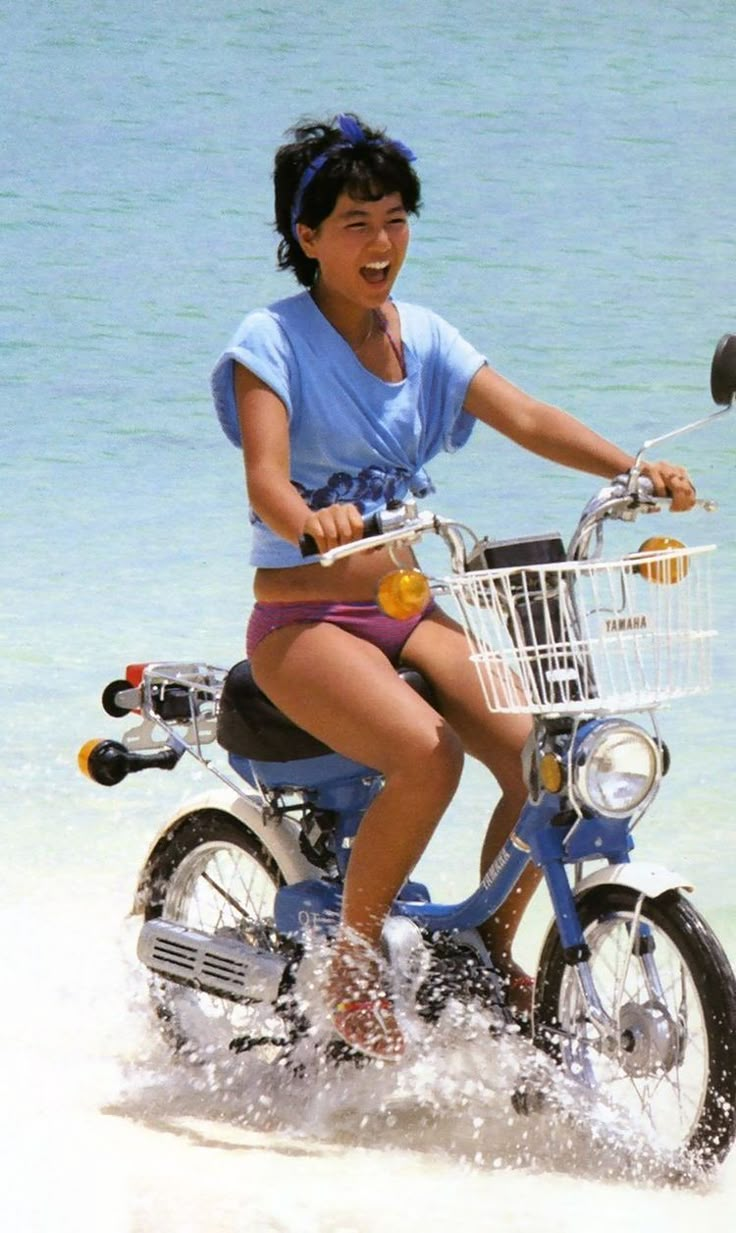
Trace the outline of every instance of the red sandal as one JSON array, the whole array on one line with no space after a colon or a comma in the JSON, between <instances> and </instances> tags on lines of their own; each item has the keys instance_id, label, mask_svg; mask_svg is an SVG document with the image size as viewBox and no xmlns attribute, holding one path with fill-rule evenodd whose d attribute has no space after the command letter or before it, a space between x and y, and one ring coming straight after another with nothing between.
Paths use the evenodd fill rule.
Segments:
<instances>
[{"instance_id":1,"label":"red sandal","mask_svg":"<svg viewBox=\"0 0 736 1233\"><path fill-rule=\"evenodd\" d=\"M524 972L517 972L505 978L506 1004L523 1035L531 1035L535 980Z\"/></svg>"},{"instance_id":2,"label":"red sandal","mask_svg":"<svg viewBox=\"0 0 736 1233\"><path fill-rule=\"evenodd\" d=\"M393 1005L390 999L384 995L364 999L342 1000L335 1005L330 1014L332 1026L343 1042L366 1056L376 1060L397 1062L405 1051L405 1042L393 1012Z\"/></svg>"},{"instance_id":3,"label":"red sandal","mask_svg":"<svg viewBox=\"0 0 736 1233\"><path fill-rule=\"evenodd\" d=\"M325 994L332 1026L342 1041L352 1049L374 1059L393 1062L399 1060L405 1050L405 1040L395 1016L393 1002L387 994L383 972L384 962L380 953L363 938L352 930L343 929L336 941L325 985Z\"/></svg>"}]
</instances>

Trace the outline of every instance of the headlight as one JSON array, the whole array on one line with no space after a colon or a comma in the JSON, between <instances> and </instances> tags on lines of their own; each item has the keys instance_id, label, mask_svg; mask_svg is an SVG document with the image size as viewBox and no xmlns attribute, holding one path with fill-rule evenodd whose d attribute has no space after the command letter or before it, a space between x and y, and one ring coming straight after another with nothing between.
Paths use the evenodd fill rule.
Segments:
<instances>
[{"instance_id":1,"label":"headlight","mask_svg":"<svg viewBox=\"0 0 736 1233\"><path fill-rule=\"evenodd\" d=\"M642 806L657 788L662 774L660 749L652 737L637 725L616 719L599 723L581 740L574 754L572 782L573 792L580 805L604 816L616 818L627 816Z\"/></svg>"}]
</instances>

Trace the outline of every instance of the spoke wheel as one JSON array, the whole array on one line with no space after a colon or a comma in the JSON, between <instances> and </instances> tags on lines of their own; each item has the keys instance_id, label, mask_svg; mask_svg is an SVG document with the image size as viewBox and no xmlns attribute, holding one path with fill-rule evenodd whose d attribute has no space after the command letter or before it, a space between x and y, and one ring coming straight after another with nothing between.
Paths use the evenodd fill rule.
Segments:
<instances>
[{"instance_id":1,"label":"spoke wheel","mask_svg":"<svg viewBox=\"0 0 736 1233\"><path fill-rule=\"evenodd\" d=\"M535 996L535 1041L570 1074L625 1111L636 1124L666 1149L682 1149L705 1164L723 1159L736 1135L736 984L730 964L715 936L690 903L676 891L651 900L626 887L603 886L586 893L577 904L590 955L589 969L608 1024L598 1025L591 1015L576 968L565 963L556 926L549 931L540 960Z\"/></svg>"},{"instance_id":2,"label":"spoke wheel","mask_svg":"<svg viewBox=\"0 0 736 1233\"><path fill-rule=\"evenodd\" d=\"M241 939L261 949L276 952L280 949L274 925L274 894L285 881L277 864L255 836L225 813L212 809L194 811L182 820L175 831L154 850L147 869L145 919L162 918L218 937L223 935ZM209 1060L226 1053L234 1037L283 1035L284 1025L267 1007L237 1003L166 979L152 973L151 990L154 1007L165 1035L176 1050L196 1060Z\"/></svg>"}]
</instances>

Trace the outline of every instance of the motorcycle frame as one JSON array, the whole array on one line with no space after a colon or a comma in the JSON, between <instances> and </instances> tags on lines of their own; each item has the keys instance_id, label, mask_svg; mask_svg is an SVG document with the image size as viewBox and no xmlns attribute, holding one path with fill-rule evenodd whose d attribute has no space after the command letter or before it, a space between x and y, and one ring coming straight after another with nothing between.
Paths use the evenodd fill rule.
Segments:
<instances>
[{"instance_id":1,"label":"motorcycle frame","mask_svg":"<svg viewBox=\"0 0 736 1233\"><path fill-rule=\"evenodd\" d=\"M655 898L671 889L693 890L687 879L660 865L630 860L634 845L632 830L651 800L635 815L612 819L593 812L571 811L569 796L542 789L525 804L512 831L474 892L455 903L432 902L425 886L408 881L394 901L388 918L405 919L426 935L445 933L478 937L480 952L485 951L476 930L505 903L531 860L542 871L566 961L574 967L583 986L591 1018L605 1031L612 1026L600 1001L587 961L589 955L576 904L585 892L606 882L632 887L641 898ZM311 935L333 936L339 926L343 881L349 860L351 842L366 809L383 782L376 772L335 754L287 763L258 763L231 754L230 763L241 784L218 773L235 791L224 796L216 792L188 805L162 829L152 847L138 887L134 911L143 910L147 866L160 844L165 844L184 818L203 805L222 807L239 825L255 834L283 868L287 879L275 897L275 926L280 935L302 943ZM333 817L334 869L327 873L310 862L299 846L299 823L291 816L289 804L275 810L275 803L292 795ZM603 724L611 721L611 716L572 726L560 744L562 758L571 761L582 741ZM185 744L181 751L190 753L212 771L198 750ZM546 724L538 721L534 742L543 742ZM583 876L585 864L604 861L603 866ZM636 932L642 937L649 928L641 921Z\"/></svg>"},{"instance_id":2,"label":"motorcycle frame","mask_svg":"<svg viewBox=\"0 0 736 1233\"><path fill-rule=\"evenodd\" d=\"M575 889L566 871L573 866L578 874L585 861L601 861L618 869L617 880L635 884L638 876L622 877L621 866L628 866L634 843L631 830L639 815L613 818L591 813L571 814L566 796L542 789L536 799L528 799L515 825L476 889L463 900L452 903L432 903L423 885L408 883L394 901L390 914L407 918L425 932L459 932L478 928L506 902L530 861L542 869L564 950L571 962L580 961L587 951L575 904ZM277 785L298 783L304 792L306 778L312 782L306 794L316 808L335 813L334 840L337 877L304 880L281 889L276 898L276 924L279 932L297 937L307 929L331 934L339 917L342 884L349 857L350 844L368 804L380 787L381 779L368 769L334 755L327 758L303 762L286 764L253 763L232 756L232 768L258 786L264 794L280 791ZM582 740L611 717L583 725L566 738L572 755ZM662 870L661 889L686 885L679 876Z\"/></svg>"}]
</instances>

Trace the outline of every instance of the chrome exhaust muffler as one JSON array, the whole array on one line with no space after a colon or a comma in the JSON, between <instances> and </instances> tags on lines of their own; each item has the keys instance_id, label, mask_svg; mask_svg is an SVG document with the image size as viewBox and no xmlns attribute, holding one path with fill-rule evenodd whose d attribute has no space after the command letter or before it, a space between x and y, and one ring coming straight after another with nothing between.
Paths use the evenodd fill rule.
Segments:
<instances>
[{"instance_id":1,"label":"chrome exhaust muffler","mask_svg":"<svg viewBox=\"0 0 736 1233\"><path fill-rule=\"evenodd\" d=\"M153 919L144 924L138 939L137 954L143 964L164 978L237 1002L248 1003L275 1002L288 961L280 955L256 948L241 939L226 934L213 936L165 919Z\"/></svg>"}]
</instances>

